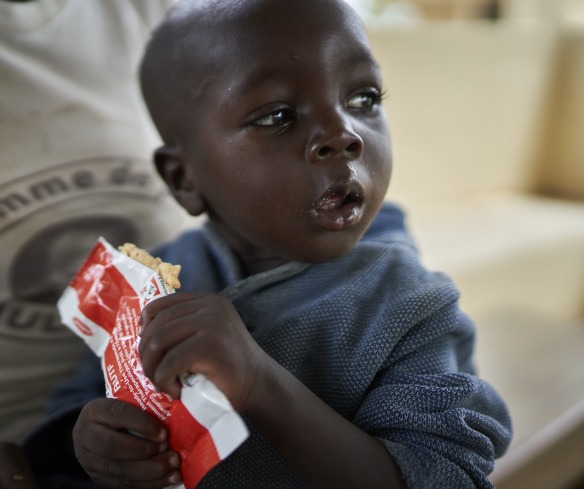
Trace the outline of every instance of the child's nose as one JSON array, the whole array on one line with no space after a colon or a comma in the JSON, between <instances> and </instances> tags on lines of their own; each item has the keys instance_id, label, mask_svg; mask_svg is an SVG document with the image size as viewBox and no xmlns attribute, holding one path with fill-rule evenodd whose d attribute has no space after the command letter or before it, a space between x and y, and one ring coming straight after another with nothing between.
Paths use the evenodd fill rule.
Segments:
<instances>
[{"instance_id":1,"label":"child's nose","mask_svg":"<svg viewBox=\"0 0 584 489\"><path fill-rule=\"evenodd\" d=\"M337 159L344 161L356 159L361 156L363 149L363 140L342 118L343 117L331 117L326 125L324 124L317 128L308 145L307 150L307 158L309 162L317 164L324 163Z\"/></svg>"}]
</instances>

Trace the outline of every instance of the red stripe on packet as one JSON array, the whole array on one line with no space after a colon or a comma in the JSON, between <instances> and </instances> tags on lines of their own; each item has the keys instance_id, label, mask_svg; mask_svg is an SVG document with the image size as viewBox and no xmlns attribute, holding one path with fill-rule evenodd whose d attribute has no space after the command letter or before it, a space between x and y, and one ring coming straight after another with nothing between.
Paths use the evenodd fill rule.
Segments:
<instances>
[{"instance_id":1,"label":"red stripe on packet","mask_svg":"<svg viewBox=\"0 0 584 489\"><path fill-rule=\"evenodd\" d=\"M199 424L197 429L190 428L189 430L183 429L172 430L169 434L169 446L174 447L186 447L178 450L183 464L190 468L182 472L183 478L183 483L186 488L194 488L207 472L220 462L221 460L209 431ZM182 402L177 402L173 412L173 418L176 425L186 425L192 416Z\"/></svg>"}]
</instances>

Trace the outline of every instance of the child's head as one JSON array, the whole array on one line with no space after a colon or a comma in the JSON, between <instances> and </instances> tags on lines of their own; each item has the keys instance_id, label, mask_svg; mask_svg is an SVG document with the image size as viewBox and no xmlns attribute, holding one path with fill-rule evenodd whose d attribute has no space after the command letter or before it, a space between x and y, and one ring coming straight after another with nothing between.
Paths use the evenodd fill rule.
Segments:
<instances>
[{"instance_id":1,"label":"child's head","mask_svg":"<svg viewBox=\"0 0 584 489\"><path fill-rule=\"evenodd\" d=\"M173 9L148 46L141 68L141 81L147 105L165 143L156 153L157 168L182 206L194 216L206 210L218 230L244 261L250 257L322 263L343 255L358 241L376 214L386 193L391 171L391 147L381 102L382 91L380 70L370 52L362 24L352 9L342 0L183 0Z\"/></svg>"}]
</instances>

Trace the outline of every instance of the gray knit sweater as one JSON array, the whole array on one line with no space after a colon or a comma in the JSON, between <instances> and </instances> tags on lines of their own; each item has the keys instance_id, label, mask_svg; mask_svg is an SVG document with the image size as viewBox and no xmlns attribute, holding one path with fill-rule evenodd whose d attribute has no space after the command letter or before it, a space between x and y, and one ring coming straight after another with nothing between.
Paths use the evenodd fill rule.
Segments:
<instances>
[{"instance_id":1,"label":"gray knit sweater","mask_svg":"<svg viewBox=\"0 0 584 489\"><path fill-rule=\"evenodd\" d=\"M489 385L473 375L472 361L474 330L471 321L458 308L458 291L450 280L442 273L430 273L421 266L415 248L400 224L401 212L393 206L386 205L363 239L347 256L328 263L316 265L293 263L245 279L235 258L209 225L202 231L191 232L157 252L163 259L184 265L181 277L183 291L221 292L231 300L259 345L335 410L383 443L397 462L411 488L463 489L492 487L486 476L493 470L494 459L503 454L511 439L510 418L503 402ZM201 488L295 488L306 487L251 425L252 435L236 452L209 473L200 484Z\"/></svg>"}]
</instances>

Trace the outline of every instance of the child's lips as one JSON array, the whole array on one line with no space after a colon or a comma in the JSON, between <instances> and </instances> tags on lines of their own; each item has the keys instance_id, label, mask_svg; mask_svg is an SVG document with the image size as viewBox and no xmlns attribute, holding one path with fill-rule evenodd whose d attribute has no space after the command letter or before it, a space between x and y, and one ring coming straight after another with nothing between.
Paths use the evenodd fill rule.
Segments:
<instances>
[{"instance_id":1,"label":"child's lips","mask_svg":"<svg viewBox=\"0 0 584 489\"><path fill-rule=\"evenodd\" d=\"M358 223L362 216L363 212L364 194L362 186L357 181L350 181L348 182L338 182L330 186L313 204L310 213L315 220L324 228L330 231L341 231Z\"/></svg>"}]
</instances>

